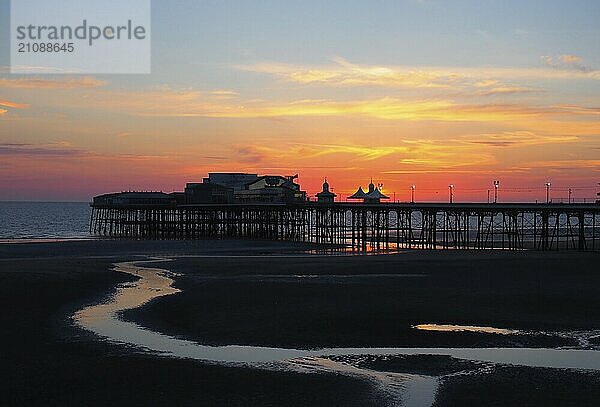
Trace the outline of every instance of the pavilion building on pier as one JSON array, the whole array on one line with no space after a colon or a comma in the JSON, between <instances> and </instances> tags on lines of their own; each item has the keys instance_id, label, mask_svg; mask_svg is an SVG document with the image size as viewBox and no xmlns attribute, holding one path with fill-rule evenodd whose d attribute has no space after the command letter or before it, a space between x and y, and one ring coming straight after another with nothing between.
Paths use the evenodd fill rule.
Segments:
<instances>
[{"instance_id":1,"label":"pavilion building on pier","mask_svg":"<svg viewBox=\"0 0 600 407\"><path fill-rule=\"evenodd\" d=\"M362 188L362 186L359 186L358 190L352 195L347 198L353 200L358 200L362 199L364 203L380 203L382 199L391 199L382 193L379 188L376 188L372 180L371 181L368 187L368 192L365 192Z\"/></svg>"}]
</instances>

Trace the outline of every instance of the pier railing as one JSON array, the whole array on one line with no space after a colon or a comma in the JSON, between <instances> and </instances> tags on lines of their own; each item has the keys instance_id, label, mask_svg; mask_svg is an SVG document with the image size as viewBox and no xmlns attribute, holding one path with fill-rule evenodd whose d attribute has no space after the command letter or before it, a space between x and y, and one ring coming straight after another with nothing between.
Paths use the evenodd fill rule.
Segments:
<instances>
[{"instance_id":1,"label":"pier railing","mask_svg":"<svg viewBox=\"0 0 600 407\"><path fill-rule=\"evenodd\" d=\"M368 204L338 203L328 204L306 203L300 204L164 205L105 205L93 204L89 230L94 235L111 237L160 239L241 238L284 240L348 246L359 250L409 248L506 249L563 250L600 251L600 204L530 204L522 203L492 204L464 203Z\"/></svg>"}]
</instances>

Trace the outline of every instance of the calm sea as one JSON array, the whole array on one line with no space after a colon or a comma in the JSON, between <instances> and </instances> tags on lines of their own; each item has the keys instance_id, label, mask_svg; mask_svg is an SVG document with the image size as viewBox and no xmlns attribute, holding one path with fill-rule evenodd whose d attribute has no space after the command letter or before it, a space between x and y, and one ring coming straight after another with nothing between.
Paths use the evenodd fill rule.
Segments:
<instances>
[{"instance_id":1,"label":"calm sea","mask_svg":"<svg viewBox=\"0 0 600 407\"><path fill-rule=\"evenodd\" d=\"M59 202L0 202L0 239L4 240L11 239L56 239L87 238L91 237L88 230L89 225L90 213L89 203Z\"/></svg>"}]
</instances>

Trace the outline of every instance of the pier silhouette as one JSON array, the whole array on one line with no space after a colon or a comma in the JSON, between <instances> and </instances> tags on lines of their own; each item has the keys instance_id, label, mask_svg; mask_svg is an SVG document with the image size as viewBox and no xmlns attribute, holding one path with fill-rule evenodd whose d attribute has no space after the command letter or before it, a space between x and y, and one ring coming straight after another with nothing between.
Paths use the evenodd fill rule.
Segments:
<instances>
[{"instance_id":1,"label":"pier silhouette","mask_svg":"<svg viewBox=\"0 0 600 407\"><path fill-rule=\"evenodd\" d=\"M124 203L104 202L100 200L91 204L90 232L98 236L126 238L171 239L239 238L281 240L318 243L332 246L343 246L358 250L415 249L449 249L562 250L600 251L600 204L509 203L497 204L473 203L392 203L378 204L330 202L211 204L180 204L170 201L162 203Z\"/></svg>"}]
</instances>

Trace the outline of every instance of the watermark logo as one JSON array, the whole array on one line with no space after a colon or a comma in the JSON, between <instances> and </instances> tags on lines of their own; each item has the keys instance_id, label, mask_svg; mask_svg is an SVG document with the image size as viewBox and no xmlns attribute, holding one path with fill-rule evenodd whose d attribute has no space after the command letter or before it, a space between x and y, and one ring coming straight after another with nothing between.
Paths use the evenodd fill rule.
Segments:
<instances>
[{"instance_id":1,"label":"watermark logo","mask_svg":"<svg viewBox=\"0 0 600 407\"><path fill-rule=\"evenodd\" d=\"M68 74L88 73L97 74L142 74L151 73L151 0L11 0L11 73L20 74L37 74L41 73Z\"/></svg>"}]
</instances>

